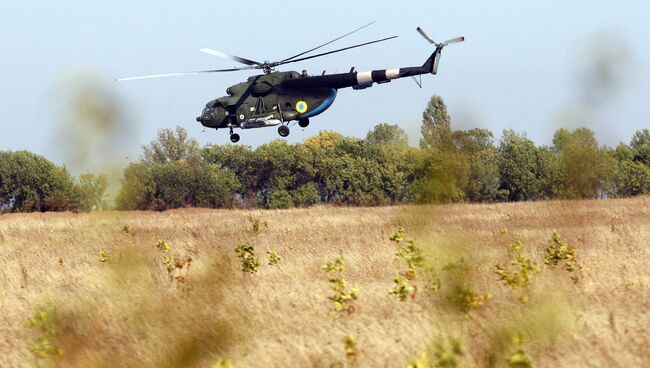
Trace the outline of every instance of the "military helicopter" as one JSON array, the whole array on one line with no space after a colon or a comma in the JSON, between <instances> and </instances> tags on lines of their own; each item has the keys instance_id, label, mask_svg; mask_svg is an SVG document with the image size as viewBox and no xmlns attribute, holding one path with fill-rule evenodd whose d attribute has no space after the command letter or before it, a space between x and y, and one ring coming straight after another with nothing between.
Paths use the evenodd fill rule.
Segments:
<instances>
[{"instance_id":1,"label":"military helicopter","mask_svg":"<svg viewBox=\"0 0 650 368\"><path fill-rule=\"evenodd\" d=\"M330 107L336 98L338 89L350 87L356 90L364 89L370 87L375 83L380 84L387 83L394 79L419 76L426 73L437 74L442 49L449 45L464 41L464 37L458 37L437 44L425 31L418 27L417 31L431 44L436 46L435 50L421 66L356 72L353 66L348 73L309 75L304 69L301 73L294 71L275 71L276 67L390 40L399 36L393 36L309 56L304 56L375 23L371 22L344 35L313 48L282 60L260 62L236 56L209 48L204 48L199 51L215 56L227 58L246 66L222 69L151 75L116 79L120 81L207 73L227 72L260 69L264 74L252 76L244 82L233 85L226 89L227 96L208 101L200 116L195 119L205 127L218 129L223 128L229 129L231 142L236 143L241 137L232 130L236 128L246 129L277 126L279 135L286 138L290 132L289 123L296 120L301 128L307 127L311 118L320 114ZM421 87L421 82L416 81Z\"/></svg>"}]
</instances>

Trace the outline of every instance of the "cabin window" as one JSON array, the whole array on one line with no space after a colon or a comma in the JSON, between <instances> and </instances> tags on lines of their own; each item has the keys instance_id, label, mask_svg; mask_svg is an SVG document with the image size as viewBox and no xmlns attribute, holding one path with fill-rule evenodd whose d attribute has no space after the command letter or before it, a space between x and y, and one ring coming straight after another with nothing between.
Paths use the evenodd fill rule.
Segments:
<instances>
[{"instance_id":1,"label":"cabin window","mask_svg":"<svg viewBox=\"0 0 650 368\"><path fill-rule=\"evenodd\" d=\"M287 109L291 109L292 108L292 104L289 102L288 101L285 105L286 110Z\"/></svg>"}]
</instances>

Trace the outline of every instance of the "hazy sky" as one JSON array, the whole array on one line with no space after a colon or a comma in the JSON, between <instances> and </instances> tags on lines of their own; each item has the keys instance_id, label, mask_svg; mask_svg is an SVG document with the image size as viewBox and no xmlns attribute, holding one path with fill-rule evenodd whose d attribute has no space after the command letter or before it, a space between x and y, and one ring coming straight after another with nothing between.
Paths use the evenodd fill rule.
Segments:
<instances>
[{"instance_id":1,"label":"hazy sky","mask_svg":"<svg viewBox=\"0 0 650 368\"><path fill-rule=\"evenodd\" d=\"M235 63L197 51L206 46L256 60L277 60L298 53L374 20L376 24L332 45L331 49L399 34L398 39L285 67L280 70L309 70L312 74L346 72L354 65L358 71L421 65L433 50L414 30L421 25L436 41L464 35L468 41L445 49L437 76L423 76L422 90L408 78L361 91L341 90L333 106L304 130L295 125L288 140L295 143L324 129L361 137L378 122L396 123L405 128L413 141L417 143L422 112L432 94L440 95L446 100L455 129L478 127L491 129L498 137L506 127L522 131L539 144L549 144L556 127L588 126L595 131L599 142L610 145L629 140L634 131L650 126L650 26L650 3L646 1L460 1L357 2L343 1L155 1L118 0L86 2L67 0L52 2L4 0L0 16L0 42L4 48L0 72L0 127L0 150L32 150L65 164L61 135L66 114L61 97L79 78L90 78L113 95L125 111L124 152L137 157L140 145L153 139L157 129L183 125L200 143L229 143L227 131L204 130L195 120L207 101L223 95L228 86L244 80L254 72L242 72L169 78L115 83L112 78L136 75L232 67ZM240 131L242 144L254 146L278 138L276 127Z\"/></svg>"}]
</instances>

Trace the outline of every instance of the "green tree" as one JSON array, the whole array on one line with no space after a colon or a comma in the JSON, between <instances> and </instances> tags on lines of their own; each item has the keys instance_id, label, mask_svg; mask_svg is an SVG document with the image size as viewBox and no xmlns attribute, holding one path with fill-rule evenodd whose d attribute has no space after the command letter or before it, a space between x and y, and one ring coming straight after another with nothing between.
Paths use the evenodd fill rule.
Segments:
<instances>
[{"instance_id":1,"label":"green tree","mask_svg":"<svg viewBox=\"0 0 650 368\"><path fill-rule=\"evenodd\" d=\"M54 211L79 210L79 192L70 174L66 169L57 166L42 156L26 151L9 152L3 150L0 154L0 210L13 212Z\"/></svg>"},{"instance_id":2,"label":"green tree","mask_svg":"<svg viewBox=\"0 0 650 368\"><path fill-rule=\"evenodd\" d=\"M422 137L420 141L420 148L425 149L436 149L444 151L450 150L453 145L451 126L451 120L444 102L442 98L434 95L430 100L423 114L423 119L421 129Z\"/></svg>"},{"instance_id":3,"label":"green tree","mask_svg":"<svg viewBox=\"0 0 650 368\"><path fill-rule=\"evenodd\" d=\"M640 162L647 166L650 166L650 130L645 129L635 132L631 140L630 147L633 153L633 161Z\"/></svg>"},{"instance_id":4,"label":"green tree","mask_svg":"<svg viewBox=\"0 0 650 368\"><path fill-rule=\"evenodd\" d=\"M408 146L408 137L406 133L402 128L397 125L391 125L386 123L382 123L377 125L371 130L367 134L366 141L371 144L386 144L404 146Z\"/></svg>"},{"instance_id":5,"label":"green tree","mask_svg":"<svg viewBox=\"0 0 650 368\"><path fill-rule=\"evenodd\" d=\"M621 142L615 149L611 149L607 151L613 163L606 182L606 190L608 195L616 197L624 197L647 194L650 194L650 168L642 160L638 160L638 149L636 152L627 145ZM634 146L638 147L641 146L637 141Z\"/></svg>"},{"instance_id":6,"label":"green tree","mask_svg":"<svg viewBox=\"0 0 650 368\"><path fill-rule=\"evenodd\" d=\"M467 173L459 172L456 174L466 176L466 179L462 180L458 177L458 182L464 182L463 188L465 199L472 202L485 201L492 201L496 200L499 183L499 175L497 157L497 152L495 147L492 133L489 130L476 128L465 131L453 131L453 141L458 153L466 163Z\"/></svg>"},{"instance_id":7,"label":"green tree","mask_svg":"<svg viewBox=\"0 0 650 368\"><path fill-rule=\"evenodd\" d=\"M117 208L123 210L154 210L154 200L156 196L156 186L151 167L142 163L133 163L125 168L123 177L121 180L121 185L120 190L116 199Z\"/></svg>"},{"instance_id":8,"label":"green tree","mask_svg":"<svg viewBox=\"0 0 650 368\"><path fill-rule=\"evenodd\" d=\"M106 191L108 188L108 178L104 175L99 175L97 176L90 173L84 173L79 178L79 183L78 185L80 197L80 202L79 206L82 211L102 210L107 208L106 198Z\"/></svg>"},{"instance_id":9,"label":"green tree","mask_svg":"<svg viewBox=\"0 0 650 368\"><path fill-rule=\"evenodd\" d=\"M162 129L158 130L157 138L148 145L143 146L143 156L142 161L147 164L163 164L181 160L188 160L197 158L199 155L199 147L197 142L193 138L189 138L185 129L179 126L174 130L170 129Z\"/></svg>"},{"instance_id":10,"label":"green tree","mask_svg":"<svg viewBox=\"0 0 650 368\"><path fill-rule=\"evenodd\" d=\"M553 195L554 182L558 175L555 159L549 149L539 148L530 140L523 135L518 134L511 130L505 130L498 149L498 163L500 178L500 190L507 199L513 201L548 198Z\"/></svg>"},{"instance_id":11,"label":"green tree","mask_svg":"<svg viewBox=\"0 0 650 368\"><path fill-rule=\"evenodd\" d=\"M258 189L259 185L258 172L260 168L258 156L249 146L228 144L226 145L213 145L206 147L202 150L202 155L203 159L206 164L216 164L221 168L235 174L240 184L238 194L244 205L250 206L254 206L258 205Z\"/></svg>"},{"instance_id":12,"label":"green tree","mask_svg":"<svg viewBox=\"0 0 650 368\"><path fill-rule=\"evenodd\" d=\"M558 160L561 181L559 194L566 198L594 198L601 192L610 166L610 157L599 147L592 131L586 128L580 128L571 132L562 128L555 132L553 140L553 150Z\"/></svg>"}]
</instances>

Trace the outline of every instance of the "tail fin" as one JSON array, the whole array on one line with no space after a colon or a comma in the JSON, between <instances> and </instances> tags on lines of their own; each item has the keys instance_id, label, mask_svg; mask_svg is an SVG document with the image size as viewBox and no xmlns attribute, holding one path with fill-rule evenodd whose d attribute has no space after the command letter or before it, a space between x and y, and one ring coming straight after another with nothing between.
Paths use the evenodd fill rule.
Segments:
<instances>
[{"instance_id":1,"label":"tail fin","mask_svg":"<svg viewBox=\"0 0 650 368\"><path fill-rule=\"evenodd\" d=\"M436 49L425 62L421 67L429 71L430 73L435 75L437 73L437 69L440 57L440 52L442 48L436 48Z\"/></svg>"}]
</instances>

